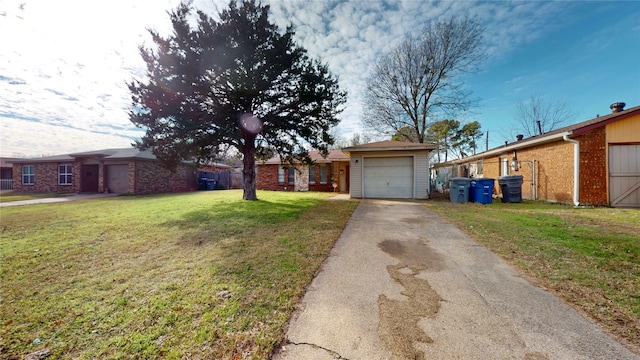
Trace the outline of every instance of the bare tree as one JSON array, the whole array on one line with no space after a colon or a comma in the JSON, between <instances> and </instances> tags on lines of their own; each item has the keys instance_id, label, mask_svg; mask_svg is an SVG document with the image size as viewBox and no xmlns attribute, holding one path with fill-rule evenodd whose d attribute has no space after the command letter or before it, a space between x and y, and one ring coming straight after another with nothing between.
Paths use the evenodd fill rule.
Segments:
<instances>
[{"instance_id":1,"label":"bare tree","mask_svg":"<svg viewBox=\"0 0 640 360\"><path fill-rule=\"evenodd\" d=\"M397 141L410 142L418 142L417 135L413 127L407 126L405 126L398 130L391 138L391 140Z\"/></svg>"},{"instance_id":2,"label":"bare tree","mask_svg":"<svg viewBox=\"0 0 640 360\"><path fill-rule=\"evenodd\" d=\"M331 133L335 140L334 144L329 149L342 149L342 148L355 146L368 143L372 141L371 135L365 132L361 133L353 133L350 138L347 138L334 131Z\"/></svg>"},{"instance_id":3,"label":"bare tree","mask_svg":"<svg viewBox=\"0 0 640 360\"><path fill-rule=\"evenodd\" d=\"M568 122L573 120L577 117L576 113L570 110L565 102L560 100L552 101L547 101L543 96L535 95L528 100L516 104L516 130L527 137L539 135L561 127Z\"/></svg>"},{"instance_id":4,"label":"bare tree","mask_svg":"<svg viewBox=\"0 0 640 360\"><path fill-rule=\"evenodd\" d=\"M368 80L364 101L365 126L380 133L397 133L408 128L415 133L416 141L424 144L426 131L436 114L454 114L459 111L468 109L474 102L458 79L461 74L475 71L485 52L482 37L485 29L476 18L462 17L453 17L444 22L430 22L416 39L409 36L388 54L380 57L376 63Z\"/></svg>"}]
</instances>

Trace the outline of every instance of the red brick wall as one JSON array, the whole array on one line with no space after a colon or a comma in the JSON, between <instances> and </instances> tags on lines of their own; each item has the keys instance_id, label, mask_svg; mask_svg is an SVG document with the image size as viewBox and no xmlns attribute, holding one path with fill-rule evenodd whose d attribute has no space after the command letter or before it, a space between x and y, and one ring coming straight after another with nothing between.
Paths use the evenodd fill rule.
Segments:
<instances>
[{"instance_id":1,"label":"red brick wall","mask_svg":"<svg viewBox=\"0 0 640 360\"><path fill-rule=\"evenodd\" d=\"M294 184L288 184L287 171L285 171L285 176L283 185L278 183L278 169L281 165L273 164L266 164L262 165L258 165L256 173L256 188L259 190L283 190L294 191Z\"/></svg>"},{"instance_id":2,"label":"red brick wall","mask_svg":"<svg viewBox=\"0 0 640 360\"><path fill-rule=\"evenodd\" d=\"M162 167L156 161L144 161L138 160L129 164L130 184L131 189L131 180L135 183L134 188L136 194L167 193L192 191L196 189L195 169L187 165L180 165L172 172ZM135 174L134 178L131 174Z\"/></svg>"},{"instance_id":3,"label":"red brick wall","mask_svg":"<svg viewBox=\"0 0 640 360\"><path fill-rule=\"evenodd\" d=\"M338 174L339 164L340 163L334 162L327 165L327 180L326 184L320 184L320 166L316 164L315 167L315 184L309 184L309 191L330 192L334 191L332 184L332 179L335 179L337 182L336 174Z\"/></svg>"},{"instance_id":4,"label":"red brick wall","mask_svg":"<svg viewBox=\"0 0 640 360\"><path fill-rule=\"evenodd\" d=\"M260 190L281 190L294 191L294 184L287 184L287 172L285 171L285 184L278 184L278 167L281 165L273 164L257 165L256 187ZM320 171L318 163L315 166L315 176L316 180L314 184L309 183L309 191L331 192L335 191L331 183L331 177L338 173L338 163L334 162L327 167L327 184L320 184Z\"/></svg>"},{"instance_id":5,"label":"red brick wall","mask_svg":"<svg viewBox=\"0 0 640 360\"><path fill-rule=\"evenodd\" d=\"M64 193L74 193L79 191L80 185L80 176L81 164L78 162L65 162L55 163L40 163L14 164L13 169L13 191L18 192L22 192L45 193L49 192ZM58 165L64 165L66 164L72 164L72 178L73 184L69 185L58 185ZM22 185L22 167L26 165L34 165L34 185Z\"/></svg>"},{"instance_id":6,"label":"red brick wall","mask_svg":"<svg viewBox=\"0 0 640 360\"><path fill-rule=\"evenodd\" d=\"M580 143L580 181L579 185L580 189L580 204L607 205L607 181L606 140L606 131L605 127L600 127L576 138Z\"/></svg>"},{"instance_id":7,"label":"red brick wall","mask_svg":"<svg viewBox=\"0 0 640 360\"><path fill-rule=\"evenodd\" d=\"M129 161L128 188L131 193L139 194L160 193L194 191L197 187L195 173L195 169L188 165L181 165L173 172L163 168L155 161L136 160L138 161ZM82 162L76 161L73 165L73 185L58 185L58 165L68 164L70 162L50 163L14 164L13 189L17 192L39 192L76 193L80 191ZM34 185L22 185L22 165L34 165L35 176ZM104 191L104 164L101 160L99 167L98 189L100 192Z\"/></svg>"}]
</instances>

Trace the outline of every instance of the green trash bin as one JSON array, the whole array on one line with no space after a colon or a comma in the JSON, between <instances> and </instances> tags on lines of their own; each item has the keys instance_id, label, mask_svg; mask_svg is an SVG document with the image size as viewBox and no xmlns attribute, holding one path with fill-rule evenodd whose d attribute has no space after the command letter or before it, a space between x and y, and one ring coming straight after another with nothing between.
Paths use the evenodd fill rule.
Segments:
<instances>
[{"instance_id":1,"label":"green trash bin","mask_svg":"<svg viewBox=\"0 0 640 360\"><path fill-rule=\"evenodd\" d=\"M469 198L469 191L470 183L471 179L462 177L450 178L450 201L456 203L464 203L468 202Z\"/></svg>"},{"instance_id":2,"label":"green trash bin","mask_svg":"<svg viewBox=\"0 0 640 360\"><path fill-rule=\"evenodd\" d=\"M523 175L508 175L504 176L498 177L498 181L503 195L502 200L503 203L520 203L522 200L522 191Z\"/></svg>"}]
</instances>

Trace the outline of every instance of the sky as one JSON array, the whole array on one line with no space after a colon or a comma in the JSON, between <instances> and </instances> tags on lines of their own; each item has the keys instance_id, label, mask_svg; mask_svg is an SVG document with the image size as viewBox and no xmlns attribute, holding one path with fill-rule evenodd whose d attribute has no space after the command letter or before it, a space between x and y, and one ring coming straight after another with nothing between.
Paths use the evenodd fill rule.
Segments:
<instances>
[{"instance_id":1,"label":"sky","mask_svg":"<svg viewBox=\"0 0 640 360\"><path fill-rule=\"evenodd\" d=\"M362 132L362 100L369 71L379 56L386 53L407 35L416 35L428 20L443 20L456 15L476 16L486 28L484 40L488 50L479 72L465 75L464 84L479 101L474 109L457 117L461 122L478 121L488 136L489 149L511 141L507 129L513 128L516 104L540 95L549 101L563 101L576 116L574 123L610 113L609 105L622 100L627 108L640 105L640 1L373 1L273 0L262 2L271 6L271 19L283 30L289 23L295 27L297 42L308 50L309 54L327 64L349 95L336 133L345 139ZM150 46L149 27L167 35L171 24L166 12L179 5L179 0L55 0L0 0L0 157L33 157L129 146L145 133L129 121L130 94L126 84L134 79L144 80L144 64L137 49L141 45ZM228 0L195 0L192 5L214 16L228 5Z\"/></svg>"}]
</instances>

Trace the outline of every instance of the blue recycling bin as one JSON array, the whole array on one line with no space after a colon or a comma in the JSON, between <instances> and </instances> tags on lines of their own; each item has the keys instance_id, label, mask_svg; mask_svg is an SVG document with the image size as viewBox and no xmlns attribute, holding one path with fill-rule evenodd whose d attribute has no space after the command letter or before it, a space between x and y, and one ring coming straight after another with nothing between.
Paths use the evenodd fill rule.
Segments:
<instances>
[{"instance_id":1,"label":"blue recycling bin","mask_svg":"<svg viewBox=\"0 0 640 360\"><path fill-rule=\"evenodd\" d=\"M495 179L489 178L477 178L470 181L470 194L469 198L471 202L483 204L492 204L492 198L493 190Z\"/></svg>"},{"instance_id":2,"label":"blue recycling bin","mask_svg":"<svg viewBox=\"0 0 640 360\"><path fill-rule=\"evenodd\" d=\"M207 185L208 179L204 178L200 178L199 180L198 178L198 190L207 190Z\"/></svg>"},{"instance_id":3,"label":"blue recycling bin","mask_svg":"<svg viewBox=\"0 0 640 360\"><path fill-rule=\"evenodd\" d=\"M217 181L213 179L204 178L200 178L198 181L199 186L198 187L199 190L216 190L217 186Z\"/></svg>"},{"instance_id":4,"label":"blue recycling bin","mask_svg":"<svg viewBox=\"0 0 640 360\"><path fill-rule=\"evenodd\" d=\"M462 177L456 177L450 179L450 201L456 203L464 203L468 202L469 196L470 179Z\"/></svg>"}]
</instances>

